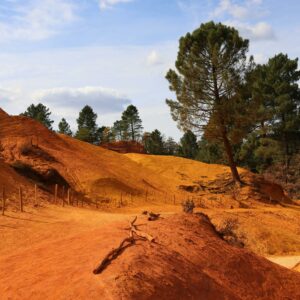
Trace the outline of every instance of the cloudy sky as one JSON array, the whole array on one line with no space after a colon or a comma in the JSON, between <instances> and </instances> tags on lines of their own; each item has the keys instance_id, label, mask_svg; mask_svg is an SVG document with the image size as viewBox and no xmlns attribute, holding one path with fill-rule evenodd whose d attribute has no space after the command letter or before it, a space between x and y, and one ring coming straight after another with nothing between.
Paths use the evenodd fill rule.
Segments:
<instances>
[{"instance_id":1,"label":"cloudy sky","mask_svg":"<svg viewBox=\"0 0 300 300\"><path fill-rule=\"evenodd\" d=\"M264 62L269 57L279 52L288 53L292 58L300 56L300 0L274 0L0 0L0 106L11 114L17 114L24 111L29 104L41 102L50 107L53 119L57 122L64 116L75 129L76 118L80 109L87 104L91 105L98 114L98 125L111 125L119 117L124 108L131 103L138 107L146 130L160 129L165 135L178 139L181 135L171 118L164 99L172 96L168 89L168 84L164 77L168 69L174 65L178 46L178 39L183 35L195 29L203 22L211 20L224 22L238 28L243 36L250 39L250 53L254 55L258 62Z\"/></svg>"}]
</instances>

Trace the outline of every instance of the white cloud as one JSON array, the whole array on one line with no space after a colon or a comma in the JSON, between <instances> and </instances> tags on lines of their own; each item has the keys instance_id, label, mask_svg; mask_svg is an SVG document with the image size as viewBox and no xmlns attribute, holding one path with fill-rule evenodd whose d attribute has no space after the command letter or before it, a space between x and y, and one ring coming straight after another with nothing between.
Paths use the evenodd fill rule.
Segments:
<instances>
[{"instance_id":1,"label":"white cloud","mask_svg":"<svg viewBox=\"0 0 300 300\"><path fill-rule=\"evenodd\" d=\"M149 55L147 57L147 65L151 66L163 64L162 63L161 59L157 51L156 50L152 50L154 51L151 51Z\"/></svg>"},{"instance_id":2,"label":"white cloud","mask_svg":"<svg viewBox=\"0 0 300 300\"><path fill-rule=\"evenodd\" d=\"M231 21L227 21L226 24L232 26L236 28L240 31L241 35L252 40L274 40L275 38L275 34L272 28L268 23L264 22L259 22L253 25L243 22Z\"/></svg>"},{"instance_id":3,"label":"white cloud","mask_svg":"<svg viewBox=\"0 0 300 300\"><path fill-rule=\"evenodd\" d=\"M37 91L33 93L32 98L36 101L40 101L48 104L57 108L62 107L71 107L77 111L85 105L90 105L97 111L102 114L120 112L123 110L125 105L130 103L130 100L125 96L121 94L114 90L101 87L88 87L75 88L71 88L65 87L48 89Z\"/></svg>"},{"instance_id":4,"label":"white cloud","mask_svg":"<svg viewBox=\"0 0 300 300\"><path fill-rule=\"evenodd\" d=\"M11 2L10 6L12 11L12 15L4 20L0 21L0 41L15 40L27 40L31 41L36 40L43 40L58 33L61 28L62 27L72 22L77 18L75 13L76 7L72 1L68 0L33 0L29 1L25 1L21 4L18 2ZM0 12L5 9L4 6L0 6Z\"/></svg>"},{"instance_id":5,"label":"white cloud","mask_svg":"<svg viewBox=\"0 0 300 300\"><path fill-rule=\"evenodd\" d=\"M245 0L242 2L237 3L236 1L232 0L220 0L218 5L212 12L211 16L215 18L221 18L222 21L228 25L235 27L239 30L242 35L252 40L271 40L275 38L275 34L272 26L265 21L261 20L267 13L263 6L263 0ZM253 22L254 19L257 22Z\"/></svg>"},{"instance_id":6,"label":"white cloud","mask_svg":"<svg viewBox=\"0 0 300 300\"><path fill-rule=\"evenodd\" d=\"M232 1L230 0L220 0L219 4L216 8L213 13L213 16L217 17L227 13L233 17L235 18L242 19L248 16L249 12L248 5L240 5L232 3Z\"/></svg>"},{"instance_id":7,"label":"white cloud","mask_svg":"<svg viewBox=\"0 0 300 300\"><path fill-rule=\"evenodd\" d=\"M99 6L101 10L105 10L106 9L111 8L115 5L119 4L120 3L128 3L134 1L132 0L99 0Z\"/></svg>"},{"instance_id":8,"label":"white cloud","mask_svg":"<svg viewBox=\"0 0 300 300\"><path fill-rule=\"evenodd\" d=\"M263 16L267 13L266 12L263 8L262 3L263 5L263 0L245 0L242 2L237 3L236 1L232 0L219 0L219 3L212 13L212 17L219 17L225 15L227 15L235 19L241 19L239 20L245 19L251 17L252 19L254 18L258 18Z\"/></svg>"},{"instance_id":9,"label":"white cloud","mask_svg":"<svg viewBox=\"0 0 300 300\"><path fill-rule=\"evenodd\" d=\"M121 110L131 102L139 109L145 130L149 131L158 128L167 135L177 138L182 135L178 130L175 123L171 118L169 110L165 102L165 98L169 98L173 95L169 90L165 75L169 67L174 67L178 46L178 41L159 44L132 46L107 46L81 47L62 49L52 49L47 51L19 52L0 53L0 86L12 92L10 101L0 97L0 107L4 107L9 114L18 114L24 111L32 103L42 102L49 107L52 112L51 117L55 120L54 129L62 117L65 117L73 129L76 129L76 119L81 108L86 104L90 104L98 115L98 126L112 126L113 122L121 117ZM146 63L146 57L155 49L161 58L162 64L150 68ZM105 108L109 100L101 100L104 96L111 99L110 105L114 108L110 110ZM164 117L156 118L158 112L164 112ZM113 90L106 89L101 87L109 87Z\"/></svg>"},{"instance_id":10,"label":"white cloud","mask_svg":"<svg viewBox=\"0 0 300 300\"><path fill-rule=\"evenodd\" d=\"M264 40L269 39L273 39L276 37L272 28L268 23L264 22L260 22L249 28L252 35L254 39L262 39Z\"/></svg>"}]
</instances>

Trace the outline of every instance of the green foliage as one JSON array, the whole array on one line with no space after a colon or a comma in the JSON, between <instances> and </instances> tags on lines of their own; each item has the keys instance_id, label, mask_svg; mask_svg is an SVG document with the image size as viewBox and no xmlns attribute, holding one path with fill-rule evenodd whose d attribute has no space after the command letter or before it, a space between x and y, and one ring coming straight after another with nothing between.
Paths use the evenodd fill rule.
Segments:
<instances>
[{"instance_id":1,"label":"green foliage","mask_svg":"<svg viewBox=\"0 0 300 300\"><path fill-rule=\"evenodd\" d=\"M129 140L128 139L128 125L122 120L118 120L114 122L112 129L114 135L116 140L119 141Z\"/></svg>"},{"instance_id":2,"label":"green foliage","mask_svg":"<svg viewBox=\"0 0 300 300\"><path fill-rule=\"evenodd\" d=\"M93 142L91 138L90 130L88 128L84 127L80 128L76 133L75 138L85 142L91 143Z\"/></svg>"},{"instance_id":3,"label":"green foliage","mask_svg":"<svg viewBox=\"0 0 300 300\"><path fill-rule=\"evenodd\" d=\"M298 83L297 83L300 78L300 73L298 70L298 60L289 59L287 55L279 54L273 57L264 65L259 65L253 68L248 84L251 88L251 93L257 104L257 116L252 130L243 142L238 155L242 165L249 167L250 169L262 172L274 164L285 164L285 171L287 175L291 158L299 152L300 144L300 115L299 111L300 101L300 93Z\"/></svg>"},{"instance_id":4,"label":"green foliage","mask_svg":"<svg viewBox=\"0 0 300 300\"><path fill-rule=\"evenodd\" d=\"M54 122L54 121L50 119L51 112L50 112L49 108L48 108L41 103L37 104L38 105L31 104L24 113L21 114L21 115L29 117L36 120L41 123L49 129L52 130L52 125Z\"/></svg>"},{"instance_id":5,"label":"green foliage","mask_svg":"<svg viewBox=\"0 0 300 300\"><path fill-rule=\"evenodd\" d=\"M115 141L115 136L113 128L107 127L108 126L104 126L100 128L99 127L98 134L100 143L107 143Z\"/></svg>"},{"instance_id":6,"label":"green foliage","mask_svg":"<svg viewBox=\"0 0 300 300\"><path fill-rule=\"evenodd\" d=\"M156 129L150 133L144 133L143 139L143 143L146 151L148 154L161 155L165 154L165 151L163 137L160 131Z\"/></svg>"},{"instance_id":7,"label":"green foliage","mask_svg":"<svg viewBox=\"0 0 300 300\"><path fill-rule=\"evenodd\" d=\"M91 143L96 143L99 139L97 134L98 132L98 128L96 123L97 117L97 115L90 106L87 105L80 111L79 116L77 120L78 128L78 129L75 136L77 139Z\"/></svg>"},{"instance_id":8,"label":"green foliage","mask_svg":"<svg viewBox=\"0 0 300 300\"><path fill-rule=\"evenodd\" d=\"M246 53L248 49L248 41L241 38L235 29L218 23L208 22L200 26L200 28L180 39L176 67L177 71L169 70L166 77L170 84L170 90L176 93L176 101L168 99L166 101L170 108L172 117L177 122L180 129L186 130L205 131L207 139L222 140L225 149L234 180L239 181L239 177L232 153L232 144L238 144L248 131L250 119L248 109L252 107L250 99L242 97L243 81L247 73Z\"/></svg>"},{"instance_id":9,"label":"green foliage","mask_svg":"<svg viewBox=\"0 0 300 300\"><path fill-rule=\"evenodd\" d=\"M225 162L223 153L224 151L222 147L223 146L219 144L214 142L210 142L203 137L202 137L199 143L198 142L198 147L199 149L195 158L195 159L200 161L202 162L216 164L224 164Z\"/></svg>"},{"instance_id":10,"label":"green foliage","mask_svg":"<svg viewBox=\"0 0 300 300\"><path fill-rule=\"evenodd\" d=\"M168 155L177 155L178 153L179 147L178 145L172 137L169 137L164 143L165 154Z\"/></svg>"},{"instance_id":11,"label":"green foliage","mask_svg":"<svg viewBox=\"0 0 300 300\"><path fill-rule=\"evenodd\" d=\"M129 105L122 115L122 119L121 123L116 124L121 127L123 132L123 136L126 132L126 136L128 135L132 141L137 141L141 138L143 126L142 125L142 121L139 116L139 114L137 108L133 105Z\"/></svg>"},{"instance_id":12,"label":"green foliage","mask_svg":"<svg viewBox=\"0 0 300 300\"><path fill-rule=\"evenodd\" d=\"M189 130L188 130L183 136L180 141L179 151L178 151L180 156L182 156L186 158L194 159L196 156L199 150L197 142L197 138L193 132Z\"/></svg>"},{"instance_id":13,"label":"green foliage","mask_svg":"<svg viewBox=\"0 0 300 300\"><path fill-rule=\"evenodd\" d=\"M70 126L65 119L66 118L62 118L58 125L59 130L58 131L59 133L67 135L72 136L72 132L70 128Z\"/></svg>"}]
</instances>

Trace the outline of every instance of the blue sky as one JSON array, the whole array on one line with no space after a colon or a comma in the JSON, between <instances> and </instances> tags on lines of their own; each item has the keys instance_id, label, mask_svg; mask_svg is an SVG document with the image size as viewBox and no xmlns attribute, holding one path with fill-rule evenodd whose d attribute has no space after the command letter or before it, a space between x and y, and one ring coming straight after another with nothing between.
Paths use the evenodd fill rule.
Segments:
<instances>
[{"instance_id":1,"label":"blue sky","mask_svg":"<svg viewBox=\"0 0 300 300\"><path fill-rule=\"evenodd\" d=\"M166 136L172 136L177 139L181 136L170 116L168 108L165 104L165 99L172 96L168 89L168 84L164 77L168 69L174 66L178 45L178 39L186 33L195 29L203 22L211 20L220 21L238 28L242 36L250 39L250 51L259 63L265 62L270 56L280 52L288 53L292 58L299 56L300 50L300 1L292 0L281 1L259 0L98 0L0 0L0 105L11 114L17 114L25 110L28 104L42 102L51 108L56 123L64 116L75 129L76 118L80 109L86 104L91 105L98 114L98 124L110 126L118 118L126 105L132 103L138 107L146 130L160 129Z\"/></svg>"}]
</instances>

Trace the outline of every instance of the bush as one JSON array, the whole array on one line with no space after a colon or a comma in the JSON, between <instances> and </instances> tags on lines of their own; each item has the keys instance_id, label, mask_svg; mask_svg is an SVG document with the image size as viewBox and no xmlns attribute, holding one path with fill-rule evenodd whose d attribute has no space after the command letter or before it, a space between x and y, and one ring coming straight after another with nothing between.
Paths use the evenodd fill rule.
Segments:
<instances>
[{"instance_id":1,"label":"bush","mask_svg":"<svg viewBox=\"0 0 300 300\"><path fill-rule=\"evenodd\" d=\"M225 219L221 225L219 231L219 232L223 237L226 236L235 236L235 235L234 231L238 228L238 220L237 218L233 218L229 217L230 218Z\"/></svg>"}]
</instances>

